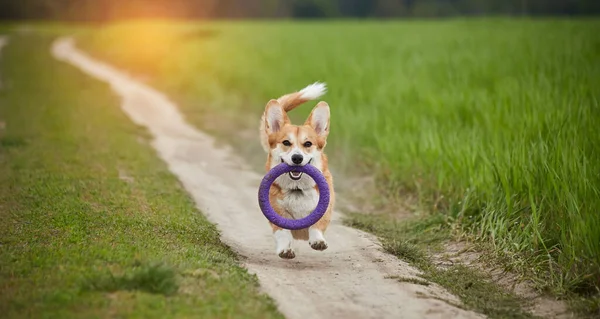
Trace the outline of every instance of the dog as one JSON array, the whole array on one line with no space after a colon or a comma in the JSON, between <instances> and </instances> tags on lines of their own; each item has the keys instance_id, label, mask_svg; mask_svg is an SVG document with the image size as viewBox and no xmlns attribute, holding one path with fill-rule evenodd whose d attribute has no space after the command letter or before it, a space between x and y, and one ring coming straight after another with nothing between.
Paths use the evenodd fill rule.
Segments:
<instances>
[{"instance_id":1,"label":"dog","mask_svg":"<svg viewBox=\"0 0 600 319\"><path fill-rule=\"evenodd\" d=\"M330 201L326 212L318 222L306 229L294 230L283 229L271 223L277 254L281 259L295 259L295 253L293 247L294 240L307 240L312 249L322 251L329 247L324 235L330 222L335 198L332 176L328 168L328 159L324 152L330 127L330 112L329 105L322 101L316 105L303 125L293 125L286 113L306 102L317 99L326 93L326 84L316 82L297 92L284 95L276 99L271 99L266 105L260 124L260 142L267 154L266 167L267 172L284 161L289 165L302 166L310 164L320 170L327 182L330 192ZM319 197L318 189L313 179L299 172L289 172L278 177L271 186L269 196L272 207L280 216L291 219L300 219L310 214L316 207Z\"/></svg>"}]
</instances>

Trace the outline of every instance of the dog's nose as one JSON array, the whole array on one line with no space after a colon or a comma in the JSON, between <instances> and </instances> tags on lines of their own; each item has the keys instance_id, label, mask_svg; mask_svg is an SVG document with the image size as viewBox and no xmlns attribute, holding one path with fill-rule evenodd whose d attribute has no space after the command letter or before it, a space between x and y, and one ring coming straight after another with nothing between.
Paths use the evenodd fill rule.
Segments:
<instances>
[{"instance_id":1,"label":"dog's nose","mask_svg":"<svg viewBox=\"0 0 600 319\"><path fill-rule=\"evenodd\" d=\"M291 159L294 164L301 164L303 160L303 156L299 154L296 154L292 155Z\"/></svg>"}]
</instances>

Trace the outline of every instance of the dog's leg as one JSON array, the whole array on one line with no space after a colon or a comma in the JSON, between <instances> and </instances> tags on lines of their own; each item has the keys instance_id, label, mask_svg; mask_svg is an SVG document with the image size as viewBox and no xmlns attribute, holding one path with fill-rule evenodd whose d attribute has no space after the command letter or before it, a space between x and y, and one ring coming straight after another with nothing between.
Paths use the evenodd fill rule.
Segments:
<instances>
[{"instance_id":1,"label":"dog's leg","mask_svg":"<svg viewBox=\"0 0 600 319\"><path fill-rule=\"evenodd\" d=\"M293 239L292 234L290 230L280 228L276 229L274 228L273 236L276 243L276 252L280 258L287 259L291 259L295 258L295 253L292 247Z\"/></svg>"},{"instance_id":2,"label":"dog's leg","mask_svg":"<svg viewBox=\"0 0 600 319\"><path fill-rule=\"evenodd\" d=\"M315 224L309 228L309 244L311 248L317 250L322 251L328 248L328 245L324 237L324 233L329 224L331 217L331 207L320 220Z\"/></svg>"},{"instance_id":3,"label":"dog's leg","mask_svg":"<svg viewBox=\"0 0 600 319\"><path fill-rule=\"evenodd\" d=\"M309 229L309 244L314 250L318 250L321 251L327 249L328 247L327 243L321 230L313 226L312 225Z\"/></svg>"}]
</instances>

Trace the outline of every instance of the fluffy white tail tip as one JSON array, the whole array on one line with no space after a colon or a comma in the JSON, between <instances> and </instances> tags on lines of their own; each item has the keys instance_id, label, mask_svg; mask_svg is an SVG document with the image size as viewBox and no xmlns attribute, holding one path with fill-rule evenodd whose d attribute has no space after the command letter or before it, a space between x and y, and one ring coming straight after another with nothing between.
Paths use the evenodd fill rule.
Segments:
<instances>
[{"instance_id":1,"label":"fluffy white tail tip","mask_svg":"<svg viewBox=\"0 0 600 319\"><path fill-rule=\"evenodd\" d=\"M327 91L326 84L324 83L316 82L310 85L309 85L300 91L302 99L312 100L316 99L324 95Z\"/></svg>"}]
</instances>

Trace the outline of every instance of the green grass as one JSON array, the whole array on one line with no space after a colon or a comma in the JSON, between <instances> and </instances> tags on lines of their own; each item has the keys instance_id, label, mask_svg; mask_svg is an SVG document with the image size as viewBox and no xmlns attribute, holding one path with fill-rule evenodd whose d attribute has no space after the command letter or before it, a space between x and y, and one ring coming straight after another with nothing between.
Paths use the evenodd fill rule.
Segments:
<instances>
[{"instance_id":1,"label":"green grass","mask_svg":"<svg viewBox=\"0 0 600 319\"><path fill-rule=\"evenodd\" d=\"M149 145L149 138L144 130L132 124L119 108L120 98L112 93L108 86L81 73L69 65L55 61L49 54L51 36L30 34L14 34L0 57L0 71L3 87L0 91L0 189L0 310L4 318L281 318L272 300L259 292L256 278L239 266L235 254L219 241L219 232L196 209L194 204Z\"/></svg>"},{"instance_id":2,"label":"green grass","mask_svg":"<svg viewBox=\"0 0 600 319\"><path fill-rule=\"evenodd\" d=\"M162 294L167 296L172 295L177 292L178 288L176 273L172 268L157 264L139 265L131 270L128 274L115 276L113 273L108 272L102 276L98 276L94 278L90 278L84 287L92 291L99 291L114 292L122 290L127 291L143 291L155 294Z\"/></svg>"},{"instance_id":3,"label":"green grass","mask_svg":"<svg viewBox=\"0 0 600 319\"><path fill-rule=\"evenodd\" d=\"M393 197L411 192L418 195L422 210L441 212L477 239L493 243L496 252L533 271L540 287L563 293L598 294L600 281L600 136L597 132L600 125L600 40L598 19L576 20L479 19L463 20L388 22L325 22L195 23L139 22L108 26L84 38L84 45L97 55L146 78L152 84L166 91L177 100L190 120L208 130L230 137L240 125L255 133L258 118L267 100L317 80L328 82L331 91L325 98L332 107L331 133L328 145L333 169L374 172L382 191ZM233 142L259 155L257 141L250 142L236 135ZM311 106L294 111L292 118L297 121L307 115Z\"/></svg>"}]
</instances>

